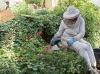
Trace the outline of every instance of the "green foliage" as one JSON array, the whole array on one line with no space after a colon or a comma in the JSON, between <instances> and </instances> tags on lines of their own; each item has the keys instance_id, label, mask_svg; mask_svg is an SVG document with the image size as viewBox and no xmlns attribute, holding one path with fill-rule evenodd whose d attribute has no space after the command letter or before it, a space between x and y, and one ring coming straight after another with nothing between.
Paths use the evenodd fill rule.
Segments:
<instances>
[{"instance_id":1,"label":"green foliage","mask_svg":"<svg viewBox=\"0 0 100 74\"><path fill-rule=\"evenodd\" d=\"M36 10L36 14L39 15L43 15L50 14L50 10L46 9L47 8L43 8L39 10Z\"/></svg>"},{"instance_id":2,"label":"green foliage","mask_svg":"<svg viewBox=\"0 0 100 74\"><path fill-rule=\"evenodd\" d=\"M28 4L22 3L15 5L11 8L13 13L15 17L15 18L20 16L24 14L25 15L36 16L41 15L50 14L50 10L45 8L39 9L37 9L37 10L32 7L29 7Z\"/></svg>"},{"instance_id":3,"label":"green foliage","mask_svg":"<svg viewBox=\"0 0 100 74\"><path fill-rule=\"evenodd\" d=\"M17 62L16 61L13 61L13 63L17 63L17 66L15 65L14 69L12 69L13 67L12 63L10 62L11 67L12 66L11 69L9 69L9 73L11 73L13 70L15 74L19 74L19 73L17 73L17 72L21 72L22 74L27 73L27 74L39 73L40 74L46 72L46 73L50 73L51 74L53 72L57 74L57 73L60 73L61 74L61 71L63 73L65 72L65 73L69 73L69 74L72 73L72 74L77 73L80 74L81 71L83 71L84 74L87 71L87 68L84 69L84 70L83 69L86 65L83 64L87 64L85 62L83 62L83 59L79 58L80 57L73 53L70 53L67 55L67 53L66 52L58 51L58 52L51 52L51 53L49 53L48 55L45 55L43 54L43 51L45 49L45 47L47 45L46 42L42 39L42 37L37 35L37 34L39 31L42 31L44 36L46 35L46 39L49 36L53 35L55 31L56 32L57 31L57 27L59 27L59 24L61 19L60 16L56 16L56 15L49 15L47 14L47 15L40 15L40 16L37 16L35 18L31 19L31 18L22 17L23 16L20 17L5 23L2 23L0 24L0 33L1 33L1 36L0 36L2 38L0 42L0 44L3 44L1 45L1 49L6 49L7 50L9 48L9 51L15 52L13 53L15 55L15 58L19 58L17 59ZM5 73L5 70L8 71L8 68L2 69L2 73L4 73L7 74ZM7 58L4 57L1 58L3 59L6 60ZM47 58L55 59L50 61L50 59ZM1 52L0 55L2 55L2 53L4 53L4 52ZM73 56L77 56L75 59ZM9 64L9 60L8 60L7 64ZM57 64L55 64L56 62L59 62ZM15 68L17 69L15 73ZM1 62L1 63L4 63L4 62ZM54 64L57 66L54 66ZM68 63L65 62L67 61ZM11 55L11 53L9 55ZM43 57L44 59L42 59ZM74 60L72 61L72 59ZM64 61L63 63L62 61ZM77 62L75 63L75 61ZM43 63L41 64L41 62ZM49 64L48 62L50 62ZM47 68L49 69L47 70ZM54 26L51 26L54 25ZM53 63L54 62L54 64Z\"/></svg>"},{"instance_id":4,"label":"green foliage","mask_svg":"<svg viewBox=\"0 0 100 74\"><path fill-rule=\"evenodd\" d=\"M0 51L0 61L1 59L0 64L0 74L20 74L21 71L19 70L20 68L19 69L18 65L14 52L11 50L6 48L2 48Z\"/></svg>"},{"instance_id":5,"label":"green foliage","mask_svg":"<svg viewBox=\"0 0 100 74\"><path fill-rule=\"evenodd\" d=\"M33 60L35 56L36 53L37 55L36 51L34 54L34 50L42 50L44 46L43 47L44 43L44 40L40 37L42 36L37 36L38 29L37 27L39 26L35 25L36 26L32 25L35 23L33 22L30 23L31 20L26 20L28 19L24 17L20 17L18 18L13 20L6 23L4 23L0 24L0 32L2 33L1 38L2 38L0 42L1 45L2 43L1 48L2 50L3 48L4 47L5 47L4 49L7 51L8 48L10 48L9 51L11 51L12 48L13 53L14 51L15 56L16 57L14 58L21 57L23 61L23 63L20 63L23 64L30 63L29 60ZM6 63L8 64L8 66L7 68L5 64L5 66L6 67L2 68L4 66L1 66L2 74L20 74L21 73L16 73L17 69L15 66L13 70L13 68L12 64L13 64L12 62L16 63L14 61L10 62L9 63L9 59L5 57L5 54L4 57L0 57L5 60L5 62L1 61L1 64ZM21 59L19 58L20 60L18 60L18 62L21 61ZM8 56L12 55L11 54L10 52L9 55ZM20 64L17 64L17 66L20 65ZM10 69L9 67L10 65L11 67ZM27 68L25 65L24 66ZM7 63L6 61L7 59ZM23 70L22 72L24 72ZM8 72L9 70L9 73Z\"/></svg>"},{"instance_id":6,"label":"green foliage","mask_svg":"<svg viewBox=\"0 0 100 74\"><path fill-rule=\"evenodd\" d=\"M45 55L39 54L37 55L37 59L33 62L35 63L30 65L31 69L30 70L34 72L30 73L30 74L34 73L39 74L86 74L86 73L88 69L87 64L86 66L86 61L81 57L79 57L76 53L71 51L72 52L68 51L70 52L60 51L50 51L49 54ZM74 56L76 57L73 57Z\"/></svg>"},{"instance_id":7,"label":"green foliage","mask_svg":"<svg viewBox=\"0 0 100 74\"><path fill-rule=\"evenodd\" d=\"M36 35L39 30L40 27L37 26L36 23L32 22L29 22L31 21L26 19L28 18L23 17L19 17L21 18L18 18L9 22L1 24L1 26L0 30L2 31L3 30L7 32L5 36L3 33L4 39L3 41L2 41L5 46L6 46L6 44L10 46L13 46L18 48L19 49L23 49L21 48L26 49L33 49L38 46L41 46L43 43L43 39L42 41L41 37L37 37L37 35ZM37 43L40 45L35 44ZM8 35L11 34L11 36Z\"/></svg>"},{"instance_id":8,"label":"green foliage","mask_svg":"<svg viewBox=\"0 0 100 74\"><path fill-rule=\"evenodd\" d=\"M4 38L3 36L5 36L5 34L9 34L9 33L12 33L13 34L10 40L8 40L9 42L7 42L7 37L5 37L5 41L2 41L5 42L5 44L7 43L7 44L9 44L9 42L14 42L15 44L13 44L14 46L21 46L22 47L22 46L27 46L27 43L31 43L30 45L32 45L33 42L31 41L36 40L37 37L36 34L38 31L43 31L43 35L44 37L46 36L50 38L49 36L53 35L56 32L58 27L59 27L59 24L61 19L59 16L56 16L56 15L48 15L48 14L47 15L41 15L41 16L38 16L34 18L33 19L25 18L25 17L20 17L16 19L15 20L10 21L6 23L3 23L1 24L0 31L1 31L1 33L3 33L1 36L2 38ZM30 41L27 39L31 35L34 37ZM7 33L4 33L2 32L2 30L6 31ZM24 42L27 42L27 43L24 43ZM51 26L54 25L54 26ZM45 36L44 36L45 33ZM23 44L26 44L26 45ZM2 44L2 42L1 43ZM44 17L44 18L43 18ZM9 39L9 38L8 39ZM38 38L39 39L39 38ZM41 39L41 38L40 38ZM43 41L42 41L43 42ZM32 43L31 42L32 42Z\"/></svg>"},{"instance_id":9,"label":"green foliage","mask_svg":"<svg viewBox=\"0 0 100 74\"><path fill-rule=\"evenodd\" d=\"M22 3L18 3L20 4L15 5L11 8L15 17L18 17L22 15L20 14L25 14L34 16L35 14L36 16L35 10L33 10L29 9L28 4Z\"/></svg>"},{"instance_id":10,"label":"green foliage","mask_svg":"<svg viewBox=\"0 0 100 74\"><path fill-rule=\"evenodd\" d=\"M95 7L95 6L91 4L87 4L87 7L82 9L81 11L86 14L82 14L83 18L84 18L86 23L85 22L86 28L86 33L85 37L87 40L88 41L95 47L99 47L100 46L100 42L99 38L100 34L100 30L99 32L100 27L99 24L100 26L99 20L100 22L100 17L98 16L99 14L99 10L100 12L99 7ZM94 7L93 8L93 6L94 6ZM91 9L90 10L90 8L91 8ZM89 11L88 12L88 10L89 10Z\"/></svg>"},{"instance_id":11,"label":"green foliage","mask_svg":"<svg viewBox=\"0 0 100 74\"><path fill-rule=\"evenodd\" d=\"M33 4L31 3L39 4L43 4L44 2L44 0L25 0L26 3Z\"/></svg>"},{"instance_id":12,"label":"green foliage","mask_svg":"<svg viewBox=\"0 0 100 74\"><path fill-rule=\"evenodd\" d=\"M47 35L52 35L56 32L58 27L59 27L60 24L59 24L61 20L61 18L60 17L55 15L51 15L47 14L48 15L42 15L36 18L35 21L38 20L40 21L36 22L39 27L43 30L45 31L45 33L49 34Z\"/></svg>"},{"instance_id":13,"label":"green foliage","mask_svg":"<svg viewBox=\"0 0 100 74\"><path fill-rule=\"evenodd\" d=\"M90 3L86 0L78 0L80 1L75 0L75 1L70 0L66 0L63 2L58 4L54 9L50 11L46 9L40 10L29 10L28 5L26 4L20 4L14 7L14 14L19 18L15 18L15 19L8 22L2 23L0 23L0 50L0 57L1 60L0 65L0 74L34 74L32 73L41 74L76 74L82 74L82 73L86 74L88 68L84 59L80 57L75 53L71 51L67 52L59 51L50 51L49 54L45 55L43 54L43 50L44 50L47 44L45 41L46 40L50 41L51 37L56 33L61 22L63 13L66 9L65 7L70 5L74 5L78 8L79 8L81 12L81 17L82 15L86 22L86 33L85 37L94 47L100 45L99 39L100 33L99 29L100 19L98 15L100 15L100 11L99 8L94 5ZM34 18L22 17L18 17L22 14L25 14L34 16ZM43 33L40 37L40 34L38 37L37 33L41 31Z\"/></svg>"}]
</instances>

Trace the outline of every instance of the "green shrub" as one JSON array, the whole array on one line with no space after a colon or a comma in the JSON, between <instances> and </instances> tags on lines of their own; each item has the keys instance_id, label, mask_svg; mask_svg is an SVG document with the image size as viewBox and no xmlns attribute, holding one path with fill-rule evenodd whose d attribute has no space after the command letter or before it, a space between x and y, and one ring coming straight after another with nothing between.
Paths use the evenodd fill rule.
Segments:
<instances>
[{"instance_id":1,"label":"green shrub","mask_svg":"<svg viewBox=\"0 0 100 74\"><path fill-rule=\"evenodd\" d=\"M7 45L14 47L17 47L19 49L35 49L36 46L42 46L43 42L44 43L43 39L39 36L37 36L37 33L39 30L38 26L33 23L35 22L30 22L30 20L26 20L28 19L24 17L20 17L18 18L13 20L6 23L2 23L0 28L1 32L2 30L6 31L5 36L4 34L2 35L3 39L1 43L0 41L0 43L6 46ZM35 48L34 46L35 44Z\"/></svg>"},{"instance_id":2,"label":"green shrub","mask_svg":"<svg viewBox=\"0 0 100 74\"><path fill-rule=\"evenodd\" d=\"M35 10L33 9L31 9L27 6L29 5L24 3L20 3L16 5L15 5L12 7L11 8L15 17L18 17L22 15L20 14L32 15L32 16L36 15Z\"/></svg>"},{"instance_id":3,"label":"green shrub","mask_svg":"<svg viewBox=\"0 0 100 74\"><path fill-rule=\"evenodd\" d=\"M43 31L43 35L42 36L46 38L46 36L48 40L49 38L48 42L50 39L54 34L55 32L56 34L57 28L58 28L60 24L59 24L61 20L61 17L55 15L51 15L47 14L48 15L44 15L36 16L37 17L30 19L32 18L19 17L18 19L10 21L11 22L5 23L4 22L5 25L2 24L0 29L1 31L4 30L9 32L13 32L16 33L17 36L15 37L18 37L18 40L23 40L24 39L25 40L27 36L31 34L34 35L35 34L36 36L36 34L39 30ZM24 36L24 38L21 37Z\"/></svg>"},{"instance_id":4,"label":"green shrub","mask_svg":"<svg viewBox=\"0 0 100 74\"><path fill-rule=\"evenodd\" d=\"M96 48L100 46L100 40L99 39L100 33L99 29L100 29L99 25L100 23L99 24L100 18L98 15L100 14L99 11L100 13L99 7L94 6L94 5L90 3L86 5L86 8L85 6L82 10L81 8L82 15L85 20L86 24L85 22L86 28L86 32L85 36L86 40L90 42L92 45L92 46ZM92 9L89 9L90 8ZM88 10L89 10L89 11L88 12Z\"/></svg>"},{"instance_id":5,"label":"green shrub","mask_svg":"<svg viewBox=\"0 0 100 74\"><path fill-rule=\"evenodd\" d=\"M22 69L21 67L22 71L24 71L24 73L29 74L34 74L32 73L37 74L86 74L86 73L88 69L86 62L83 58L78 56L75 52L69 51L70 52L62 51L58 50L60 51L50 51L49 54L45 55L41 54L37 54L35 57L37 58L33 61L32 60L28 60L28 63L26 63L26 67L23 68L23 67L21 64ZM22 63L21 61L20 63Z\"/></svg>"},{"instance_id":6,"label":"green shrub","mask_svg":"<svg viewBox=\"0 0 100 74\"><path fill-rule=\"evenodd\" d=\"M44 2L44 0L25 0L26 3L32 4L36 3L34 4L43 4Z\"/></svg>"},{"instance_id":7,"label":"green shrub","mask_svg":"<svg viewBox=\"0 0 100 74\"><path fill-rule=\"evenodd\" d=\"M0 74L20 74L20 72L21 72L19 67L18 66L17 60L14 52L9 49L8 49L4 47L4 49L3 47L0 51Z\"/></svg>"},{"instance_id":8,"label":"green shrub","mask_svg":"<svg viewBox=\"0 0 100 74\"><path fill-rule=\"evenodd\" d=\"M1 50L0 53L0 57L2 61L0 63L1 64L0 68L3 68L1 69L0 70L1 74L9 74L7 73L12 74L12 73L17 74L21 73L24 74L24 73L29 74L37 73L40 74L49 74L53 73L58 74L80 74L84 73L85 74L87 72L88 68L84 59L78 56L76 53L72 52L55 51L51 51L49 54L45 55L43 53L43 49L44 51L45 47L47 44L46 42L50 43L49 42L51 38L57 31L61 21L63 13L65 10L63 7L65 6L74 5L80 9L81 13L81 14L84 18L86 22L86 33L85 38L95 47L99 46L100 43L98 39L99 39L99 33L100 35L99 29L100 19L98 15L100 15L99 8L84 0L69 2L67 0L63 3L62 3L53 10L51 12L44 10L37 11L35 14L34 18L22 17L22 16L8 22L4 23L0 23L0 49L7 49L6 50L10 47L9 52L10 50L10 56L12 50L14 55L15 53L14 59L9 59L4 50L3 51ZM28 14L33 16L32 12L29 12L28 9L27 5L21 9L20 9L19 5L15 12L16 12L16 15L20 16L20 14ZM37 36L37 33L40 31L44 32L43 33L41 36ZM19 57L20 57L23 59L16 62L16 58ZM84 6L85 4L85 8ZM76 57L73 57L74 56Z\"/></svg>"},{"instance_id":9,"label":"green shrub","mask_svg":"<svg viewBox=\"0 0 100 74\"><path fill-rule=\"evenodd\" d=\"M62 17L54 15L50 15L46 14L48 15L41 15L36 17L32 19L33 18L22 17L22 16L13 20L4 23L0 23L0 33L2 33L1 38L2 38L0 42L1 46L1 50L2 49L8 50L6 49L10 48L9 51L13 51L15 55L15 58L19 57L19 60L17 60L17 66L15 65L14 69L12 69L13 67L10 68L9 71L10 74L13 70L15 72L15 67L17 67L18 67L15 74L17 74L17 72L21 72L22 74L27 73L27 74L40 73L38 74L44 73L44 71L51 74L53 72L57 74L60 73L60 74L65 72L66 73L72 73L72 74L76 73L80 74L82 70L84 74L87 70L86 65L83 64L86 64L85 61L83 63L83 59L80 58L80 57L73 53L68 52L68 53L60 51L56 52L52 52L47 55L45 55L43 54L43 50L44 50L47 44L43 39L42 37L37 35L38 32L41 31L43 32L42 36L44 35L46 38L54 34L55 31L56 33L58 26L59 28L59 23ZM8 71L8 68L4 69L4 67L1 72L6 74L5 70ZM53 62L59 62L56 65L56 68L53 66L55 63L53 65ZM6 58L2 57L2 59L6 60ZM51 62L49 58L53 59ZM10 65L12 66L12 63L10 61ZM8 65L9 63L9 59L7 63ZM47 63L49 60L50 62L51 63ZM62 58L62 60L60 56L64 57ZM77 56L78 57L73 57L73 56ZM6 62L2 62L0 63L4 63ZM63 68L59 68L59 66L61 67ZM65 62L66 60L68 63ZM11 54L10 52L9 56ZM48 70L45 69L49 68L48 69ZM15 63L14 60L13 62ZM45 66L46 68L43 67ZM64 62L62 62L63 60ZM41 63L42 61L42 65ZM39 66L39 70L38 68ZM53 25L55 26L52 26ZM43 58L45 59L42 59ZM65 61L64 60L65 58ZM77 60L78 59L80 60ZM73 60L75 61L72 61ZM61 62L63 63L60 63ZM2 66L1 67L2 69Z\"/></svg>"},{"instance_id":10,"label":"green shrub","mask_svg":"<svg viewBox=\"0 0 100 74\"><path fill-rule=\"evenodd\" d=\"M44 15L49 14L50 16L50 10L45 8L43 8L39 10L36 10L36 14L39 15Z\"/></svg>"}]
</instances>

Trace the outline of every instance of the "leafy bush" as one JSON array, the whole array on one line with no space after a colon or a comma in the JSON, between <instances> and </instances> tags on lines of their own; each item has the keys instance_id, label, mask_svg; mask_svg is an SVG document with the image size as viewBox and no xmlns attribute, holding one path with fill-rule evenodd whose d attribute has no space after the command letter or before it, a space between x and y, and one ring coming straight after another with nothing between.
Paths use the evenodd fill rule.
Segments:
<instances>
[{"instance_id":1,"label":"leafy bush","mask_svg":"<svg viewBox=\"0 0 100 74\"><path fill-rule=\"evenodd\" d=\"M86 66L86 61L81 57L79 57L76 53L71 51L72 52L68 51L70 52L60 51L50 51L49 54L46 55L42 54L38 54L34 57L36 57L36 59L32 61L32 58L30 61L30 58L26 64L26 68L25 66L24 68L22 62L24 61L20 62L22 72L24 69L24 73L27 74L34 74L32 73L37 74L86 74L86 73L88 69L87 64ZM76 57L73 57L74 56Z\"/></svg>"},{"instance_id":2,"label":"leafy bush","mask_svg":"<svg viewBox=\"0 0 100 74\"><path fill-rule=\"evenodd\" d=\"M37 33L39 30L39 29L37 25L35 27L34 22L30 22L29 20L26 19L28 18L22 17L19 18L15 19L6 23L2 23L2 25L0 29L2 32L2 30L6 31L5 36L4 33L2 37L5 39L0 43L4 42L2 43L6 46L7 45L17 47L19 49L23 49L21 48L25 49L23 48L28 49L34 49L35 48L34 45L36 46L40 46L44 43L40 36L38 38Z\"/></svg>"},{"instance_id":3,"label":"leafy bush","mask_svg":"<svg viewBox=\"0 0 100 74\"><path fill-rule=\"evenodd\" d=\"M15 53L11 50L4 47L4 49L3 47L0 51L0 61L1 59L0 64L0 74L20 74L20 71L21 73L19 66L18 68L17 58L15 57Z\"/></svg>"},{"instance_id":4,"label":"leafy bush","mask_svg":"<svg viewBox=\"0 0 100 74\"><path fill-rule=\"evenodd\" d=\"M32 15L32 16L36 15L35 10L31 9L29 9L28 4L22 3L18 3L20 4L15 5L11 8L15 17L18 17L22 15L20 14Z\"/></svg>"},{"instance_id":5,"label":"leafy bush","mask_svg":"<svg viewBox=\"0 0 100 74\"><path fill-rule=\"evenodd\" d=\"M1 36L2 40L1 38L0 44L2 44L1 47L1 49L9 50L7 49L10 48L9 51L13 51L15 55L14 55L16 60L17 58L18 60L19 61L15 61L15 62L11 60L10 60L4 55L5 56L0 58L5 59L1 61L1 64L5 63L3 64L7 63L8 67L7 68L5 64L3 69L3 67L2 65L1 67L2 69L1 70L2 74L21 74L17 72L17 67L12 63L17 63L21 61L22 59L24 62L20 64L22 64L31 63L27 61L32 60L33 60L35 56L36 53L37 55L36 51L35 53L32 51L37 50L42 50L44 46L44 44L45 44L43 39L41 38L40 33L40 31L38 34L38 28L33 28L35 27L31 24L34 22L30 23L29 22L31 21L27 20L28 19L24 17L20 17L18 18L13 20L5 23L1 23L0 26L0 30L2 34ZM8 56L12 55L11 54L10 52ZM26 67L27 68L25 64L24 67ZM20 70L19 66L18 69L19 70ZM18 63L17 66L19 65ZM25 71L20 71L23 72ZM4 54L6 54L5 52Z\"/></svg>"},{"instance_id":6,"label":"leafy bush","mask_svg":"<svg viewBox=\"0 0 100 74\"><path fill-rule=\"evenodd\" d=\"M48 15L42 15L34 17L36 18L30 19L32 18L28 19L30 18L21 17L13 21L6 23L5 24L5 28L3 24L2 24L0 29L1 31L4 30L9 32L16 33L17 36L15 37L18 37L19 40L23 40L24 39L25 40L28 36L28 35L32 34L33 36L35 34L36 36L36 33L40 30L41 32L42 30L44 34L43 35L44 38L45 36L50 38L49 36L55 35L53 34L57 31L57 27L58 28L60 24L59 24L61 20L61 18L60 17L55 15L51 15L47 14ZM24 36L24 38L21 37Z\"/></svg>"},{"instance_id":7,"label":"leafy bush","mask_svg":"<svg viewBox=\"0 0 100 74\"><path fill-rule=\"evenodd\" d=\"M86 33L85 37L87 41L88 41L96 48L100 46L100 41L98 37L100 36L100 30L99 32L100 27L99 26L100 22L99 24L100 18L98 15L100 14L99 12L99 10L100 12L99 7L97 7L92 4L87 4L86 8L84 7L81 11L83 12L82 15L85 20L86 24L85 23L86 27ZM89 9L90 8L92 9ZM88 12L88 10L89 10L89 11ZM84 13L84 14L83 15L83 13Z\"/></svg>"},{"instance_id":8,"label":"leafy bush","mask_svg":"<svg viewBox=\"0 0 100 74\"><path fill-rule=\"evenodd\" d=\"M33 4L31 3L39 4L43 4L44 2L44 0L25 0L26 3L30 3Z\"/></svg>"},{"instance_id":9,"label":"leafy bush","mask_svg":"<svg viewBox=\"0 0 100 74\"><path fill-rule=\"evenodd\" d=\"M26 14L34 16L34 18L22 17L22 16L8 22L2 23L0 23L0 49L4 49L0 51L0 57L2 61L0 63L1 64L0 69L1 67L0 72L2 74L8 74L9 71L9 74L31 74L35 73L42 74L46 73L49 74L53 73L58 74L82 74L82 73L86 74L88 68L86 64L86 62L83 58L79 57L76 53L72 52L55 51L51 51L49 54L45 55L43 54L43 50L44 50L47 44L46 42L50 43L49 42L51 38L57 31L61 21L64 10L65 12L64 6L74 5L80 9L81 13L81 14L84 18L86 22L86 33L85 38L95 46L98 46L100 44L98 38L99 40L99 33L100 35L99 29L99 25L97 24L100 24L99 20L100 20L98 15L100 14L99 9L99 8L95 6L88 2L89 1L84 0L69 2L67 0L63 2L65 3L60 3L60 5L55 8L50 13L48 10L44 10L34 11L34 15L33 12L29 12L27 4L24 8L24 5L21 6L23 6L21 10L20 8L19 5L15 12L16 15L20 16L20 14ZM8 57L8 52L10 52ZM91 10L89 11L88 11L89 9ZM84 6L85 4L85 8ZM91 9L89 8L91 7ZM97 44L98 42L98 45ZM76 57L73 57L74 56Z\"/></svg>"},{"instance_id":10,"label":"leafy bush","mask_svg":"<svg viewBox=\"0 0 100 74\"><path fill-rule=\"evenodd\" d=\"M39 10L36 10L36 14L39 15L44 15L49 14L50 16L50 10L45 8L43 8Z\"/></svg>"},{"instance_id":11,"label":"leafy bush","mask_svg":"<svg viewBox=\"0 0 100 74\"><path fill-rule=\"evenodd\" d=\"M80 74L80 73L82 70L84 74L87 70L85 67L83 71L83 67L87 66L83 64L85 64L85 60L83 63L83 59L79 58L79 56L75 55L73 54L75 53L71 53L67 55L66 51L65 53L60 51L56 52L57 53L53 52L47 55L45 55L43 54L43 50L44 50L47 44L43 39L43 35L46 38L54 34L59 26L59 20L61 20L60 16L52 15L50 15L46 14L48 15L44 15L36 16L36 17L32 19L33 18L22 17L22 16L13 20L9 21L5 23L0 23L0 33L2 33L1 38L2 38L0 42L1 46L1 49L5 49L14 52L15 56L15 60L17 57L17 67L16 64L14 68L13 69L12 63L9 64L9 59L7 63L8 64L12 66L10 70L9 68L9 73L14 72L15 74L19 74L16 72L19 72L23 74L28 73L26 74L41 73L39 74L46 72L46 73L50 73L55 72L55 73L59 72L66 73L76 73ZM8 68L3 68L1 72L6 74L5 70L8 71ZM2 59L6 60L8 58L2 57ZM57 60L59 60L57 64L56 64L52 62L57 62ZM42 38L40 35L43 31ZM50 58L55 60L51 60L47 58ZM54 64L56 65L56 68L53 66ZM46 63L49 61L51 62L50 63ZM62 58L62 60L60 56L64 57ZM72 59L75 61L70 61ZM16 63L16 61L12 61L15 63ZM15 68L17 69L15 73ZM77 56L78 57L73 57L73 56ZM47 66L45 69L44 66ZM60 62L64 61L63 63ZM69 63L64 62L66 61ZM11 54L10 52L9 56ZM60 68L61 66L63 68ZM69 61L68 61L66 60L70 60ZM3 63L5 62L0 62ZM75 62L76 60L76 64ZM41 63L42 61L42 65ZM48 71L47 69L48 67ZM55 26L52 26L53 25ZM42 59L43 58L45 59ZM65 61L64 60L65 58ZM80 60L77 60L78 59ZM59 66L60 64L60 67ZM39 67L41 68L38 68Z\"/></svg>"}]
</instances>

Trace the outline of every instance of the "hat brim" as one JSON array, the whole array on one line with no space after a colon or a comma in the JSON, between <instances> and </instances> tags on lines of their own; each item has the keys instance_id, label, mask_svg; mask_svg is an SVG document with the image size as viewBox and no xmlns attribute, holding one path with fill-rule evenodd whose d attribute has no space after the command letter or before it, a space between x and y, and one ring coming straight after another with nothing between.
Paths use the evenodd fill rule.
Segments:
<instances>
[{"instance_id":1,"label":"hat brim","mask_svg":"<svg viewBox=\"0 0 100 74\"><path fill-rule=\"evenodd\" d=\"M80 12L79 11L77 8L77 12L73 14L68 14L67 11L65 13L64 11L63 18L69 19L72 19L78 16Z\"/></svg>"}]
</instances>

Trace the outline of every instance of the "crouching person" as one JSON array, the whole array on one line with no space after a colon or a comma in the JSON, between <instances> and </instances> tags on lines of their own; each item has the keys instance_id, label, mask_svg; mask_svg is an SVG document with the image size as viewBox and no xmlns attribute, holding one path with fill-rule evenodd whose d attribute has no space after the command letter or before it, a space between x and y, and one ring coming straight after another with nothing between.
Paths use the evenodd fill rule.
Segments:
<instances>
[{"instance_id":1,"label":"crouching person","mask_svg":"<svg viewBox=\"0 0 100 74\"><path fill-rule=\"evenodd\" d=\"M90 43L84 40L83 38L85 34L85 23L84 19L80 16L80 12L78 8L77 10L77 8L73 6L69 6L67 10L67 11L64 12L63 17L64 18L61 22L59 29L52 39L51 39L50 43L53 45L55 40L58 38L61 38L61 41L57 43L60 44L61 46L61 44L65 46L64 49L66 46L66 49L69 48L77 52L78 54L86 59L89 69L88 74L92 74L96 73L94 74L99 74L96 69L96 61L93 50Z\"/></svg>"}]
</instances>

